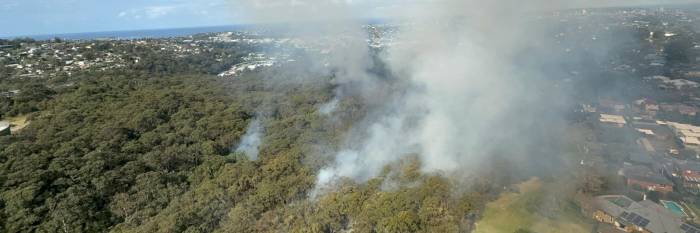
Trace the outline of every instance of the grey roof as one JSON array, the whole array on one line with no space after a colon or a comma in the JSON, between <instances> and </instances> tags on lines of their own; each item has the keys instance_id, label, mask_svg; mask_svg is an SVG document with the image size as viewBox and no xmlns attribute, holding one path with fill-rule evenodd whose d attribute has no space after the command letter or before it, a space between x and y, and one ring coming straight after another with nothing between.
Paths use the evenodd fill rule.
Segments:
<instances>
[{"instance_id":1,"label":"grey roof","mask_svg":"<svg viewBox=\"0 0 700 233\"><path fill-rule=\"evenodd\" d=\"M649 175L631 175L625 176L629 179L637 180L638 181L642 181L655 184L668 185L673 185L673 182L672 182L665 177L661 175L657 174L651 174Z\"/></svg>"},{"instance_id":2,"label":"grey roof","mask_svg":"<svg viewBox=\"0 0 700 233\"><path fill-rule=\"evenodd\" d=\"M624 174L622 175L631 174L644 174L653 173L653 170L648 167L639 165L634 165L630 163L624 162L621 171Z\"/></svg>"},{"instance_id":3,"label":"grey roof","mask_svg":"<svg viewBox=\"0 0 700 233\"><path fill-rule=\"evenodd\" d=\"M652 233L687 233L698 232L698 229L684 223L682 218L674 214L662 206L649 200L645 200L640 202L636 202L623 195L607 195L595 197L595 204L603 211L615 217L617 221L627 225L634 225L643 228Z\"/></svg>"},{"instance_id":4,"label":"grey roof","mask_svg":"<svg viewBox=\"0 0 700 233\"><path fill-rule=\"evenodd\" d=\"M620 173L627 178L642 181L658 184L668 185L672 185L673 183L665 177L649 168L644 166L637 166L625 163Z\"/></svg>"},{"instance_id":5,"label":"grey roof","mask_svg":"<svg viewBox=\"0 0 700 233\"><path fill-rule=\"evenodd\" d=\"M632 162L636 163L645 164L652 164L654 161L650 155L648 153L639 151L632 151L634 152L630 152L629 160Z\"/></svg>"},{"instance_id":6,"label":"grey roof","mask_svg":"<svg viewBox=\"0 0 700 233\"><path fill-rule=\"evenodd\" d=\"M10 123L7 121L0 121L0 131L6 130L5 129L10 127Z\"/></svg>"},{"instance_id":7,"label":"grey roof","mask_svg":"<svg viewBox=\"0 0 700 233\"><path fill-rule=\"evenodd\" d=\"M692 161L682 160L676 160L676 163L679 169L683 171L687 170L696 171L700 171L700 163Z\"/></svg>"}]
</instances>

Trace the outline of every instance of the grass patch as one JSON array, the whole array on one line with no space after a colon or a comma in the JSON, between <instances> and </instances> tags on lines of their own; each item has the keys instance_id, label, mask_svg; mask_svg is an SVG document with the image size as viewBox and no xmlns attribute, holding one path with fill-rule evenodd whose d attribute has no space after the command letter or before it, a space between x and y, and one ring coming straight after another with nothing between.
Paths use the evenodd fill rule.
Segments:
<instances>
[{"instance_id":1,"label":"grass patch","mask_svg":"<svg viewBox=\"0 0 700 233\"><path fill-rule=\"evenodd\" d=\"M537 210L545 193L543 187L545 184L537 178L533 178L518 185L520 193L511 192L502 194L498 199L488 204L482 218L477 224L475 233L514 233L520 229L538 233L590 233L592 226L581 216L576 208L572 206L562 206L555 211L558 213L552 213L553 216L557 216L556 219L546 217L539 214Z\"/></svg>"},{"instance_id":2,"label":"grass patch","mask_svg":"<svg viewBox=\"0 0 700 233\"><path fill-rule=\"evenodd\" d=\"M27 115L18 115L20 116L13 117L9 117L3 120L10 122L11 128L12 133L14 133L26 127L29 123L28 118L27 120Z\"/></svg>"}]
</instances>

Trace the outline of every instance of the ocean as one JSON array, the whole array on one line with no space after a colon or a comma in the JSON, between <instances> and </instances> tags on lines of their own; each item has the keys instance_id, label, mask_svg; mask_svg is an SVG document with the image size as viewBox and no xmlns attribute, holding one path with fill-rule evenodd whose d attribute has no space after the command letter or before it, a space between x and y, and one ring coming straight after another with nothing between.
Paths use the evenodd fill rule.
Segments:
<instances>
[{"instance_id":1,"label":"ocean","mask_svg":"<svg viewBox=\"0 0 700 233\"><path fill-rule=\"evenodd\" d=\"M56 38L60 38L66 40L85 40L108 39L132 39L155 38L165 38L186 36L203 33L235 31L248 27L243 25L229 25L227 26L195 27L189 28L156 29L146 30L116 31L91 32L81 33L52 34L40 35L17 36L7 37L1 39L26 38L31 38L37 40L48 40Z\"/></svg>"}]
</instances>

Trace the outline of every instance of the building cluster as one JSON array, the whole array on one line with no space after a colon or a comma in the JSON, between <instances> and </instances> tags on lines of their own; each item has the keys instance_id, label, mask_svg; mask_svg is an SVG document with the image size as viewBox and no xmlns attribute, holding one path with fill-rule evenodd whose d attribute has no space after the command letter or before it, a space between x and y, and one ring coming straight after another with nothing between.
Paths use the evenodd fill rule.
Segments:
<instances>
[{"instance_id":1,"label":"building cluster","mask_svg":"<svg viewBox=\"0 0 700 233\"><path fill-rule=\"evenodd\" d=\"M9 41L0 44L0 72L17 77L34 77L53 76L61 74L70 75L78 71L91 70L105 70L128 67L141 62L144 58L139 56L139 52L152 51L157 54L180 59L195 55L210 54L214 60L222 62L226 59L232 59L231 54L225 49L232 46L220 44L229 43L234 46L240 45L249 46L266 43L271 39L248 38L251 36L229 40L225 40L220 36L210 36L206 34L185 37L156 39L94 40L83 41L79 40L57 40L41 41L25 40L21 42ZM242 32L225 34L238 36L247 34Z\"/></svg>"},{"instance_id":2,"label":"building cluster","mask_svg":"<svg viewBox=\"0 0 700 233\"><path fill-rule=\"evenodd\" d=\"M620 149L602 150L598 152L612 161L620 161L620 163L610 162L607 167L614 169L626 188L626 192L619 195L596 197L597 210L594 215L595 220L614 225L605 232L700 232L692 223L700 213L696 213L687 205L693 205L696 195L700 194L700 128L697 116L700 101L689 97L700 89L691 82L655 78L655 82L641 82L660 92L673 96L682 102L661 102L651 98L643 98L628 102L604 97L594 104L586 104L582 106L584 112L597 116L598 128L602 134L621 135L625 138L630 138L631 145L624 145ZM651 200L635 201L625 195L644 197L651 192L658 193L660 199L657 203ZM660 83L673 83L674 88L669 89L656 85ZM602 142L605 148L609 142Z\"/></svg>"},{"instance_id":3,"label":"building cluster","mask_svg":"<svg viewBox=\"0 0 700 233\"><path fill-rule=\"evenodd\" d=\"M681 9L649 9L629 9L578 11L562 18L570 20L596 15L616 20L599 20L600 25L588 26L600 28L593 31L593 37L599 36L607 28L619 27L642 31L648 31L650 35L640 47L623 52L624 56L612 60L607 68L613 73L622 73L632 77L639 77L640 90L645 90L644 98L614 97L599 97L598 102L582 104L582 111L595 116L601 148L590 153L599 155L607 161L605 168L616 174L623 189L614 191L615 195L598 196L594 198L595 210L592 217L607 226L598 229L599 233L607 232L692 233L699 232L700 213L695 212L700 191L700 100L700 78L700 53L693 51L698 44L687 53L691 62L683 63L670 61L666 44L682 36L695 36L682 28L700 20L700 13Z\"/></svg>"},{"instance_id":4,"label":"building cluster","mask_svg":"<svg viewBox=\"0 0 700 233\"><path fill-rule=\"evenodd\" d=\"M609 45L609 41L614 41L620 39L620 32L638 37L642 43L631 46L625 46L624 50L618 52L624 56L612 60L608 63L603 65L616 72L637 75L650 73L665 74L673 74L675 78L668 80L676 83L667 83L668 88L674 88L678 85L684 85L680 78L689 79L696 79L700 77L700 35L693 31L700 19L700 12L693 8L683 7L671 8L641 7L639 8L595 9L584 9L561 11L541 16L549 21L561 23L560 27L551 32L555 42L559 46L557 50L563 50L567 53L578 51L591 51ZM670 48L673 43L683 46L677 48L684 50L681 54ZM687 63L678 63L673 59L688 59Z\"/></svg>"},{"instance_id":5,"label":"building cluster","mask_svg":"<svg viewBox=\"0 0 700 233\"><path fill-rule=\"evenodd\" d=\"M700 151L700 127L692 125L673 122L668 122L658 121L659 124L663 124L667 125L673 131L675 135L684 147L690 149L694 151Z\"/></svg>"},{"instance_id":6,"label":"building cluster","mask_svg":"<svg viewBox=\"0 0 700 233\"><path fill-rule=\"evenodd\" d=\"M129 47L144 46L158 46L162 50L179 50L185 52L178 46L173 47L167 44L160 44L156 45L145 41L81 42L45 42L30 42L22 43L17 46L6 46L0 50L0 62L12 75L33 77L47 74L52 76L60 73L70 74L76 71L92 69L104 70L123 67L139 59L131 56Z\"/></svg>"},{"instance_id":7,"label":"building cluster","mask_svg":"<svg viewBox=\"0 0 700 233\"><path fill-rule=\"evenodd\" d=\"M220 77L233 77L241 74L245 72L255 71L261 68L270 67L288 62L294 62L295 60L290 58L290 55L286 54L276 54L276 56L268 56L263 53L251 53L244 57L243 58L243 62L234 65L229 69L217 75Z\"/></svg>"},{"instance_id":8,"label":"building cluster","mask_svg":"<svg viewBox=\"0 0 700 233\"><path fill-rule=\"evenodd\" d=\"M0 48L0 66L1 64L7 73L22 77L32 77L46 75L55 75L61 73L68 73L79 70L84 70L92 68L105 69L123 67L125 62L124 54L110 52L108 51L99 51L95 42L86 43L68 42L45 42L27 42L21 43L15 46L8 45Z\"/></svg>"},{"instance_id":9,"label":"building cluster","mask_svg":"<svg viewBox=\"0 0 700 233\"><path fill-rule=\"evenodd\" d=\"M291 62L296 62L299 56L313 57L314 61L322 65L330 70L340 62L334 55L341 51L348 51L360 49L367 49L380 50L395 44L394 40L397 32L397 28L386 25L366 25L356 31L350 29L349 32L330 35L321 35L310 38L288 37L283 36L275 37L268 37L260 36L259 33L253 33L247 34L243 33L231 32L219 33L208 37L211 41L227 43L243 43L262 47L264 52L250 53L244 57L242 62L234 65L227 70L220 73L218 76L223 77L234 77L244 73L259 70L265 67L279 66ZM359 40L357 35L352 33L366 33L367 39Z\"/></svg>"}]
</instances>

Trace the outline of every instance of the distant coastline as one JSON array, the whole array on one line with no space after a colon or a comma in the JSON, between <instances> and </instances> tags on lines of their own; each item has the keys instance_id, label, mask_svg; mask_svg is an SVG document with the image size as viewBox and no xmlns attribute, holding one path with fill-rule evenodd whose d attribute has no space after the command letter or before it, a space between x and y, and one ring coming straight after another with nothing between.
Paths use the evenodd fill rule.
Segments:
<instances>
[{"instance_id":1,"label":"distant coastline","mask_svg":"<svg viewBox=\"0 0 700 233\"><path fill-rule=\"evenodd\" d=\"M256 25L246 24L241 24L237 25L230 25L208 26L194 27L172 28L151 29L131 30L105 31L74 33L61 33L33 35L0 36L0 39L13 39L30 38L36 40L50 40L56 38L67 40L88 40L111 39L121 40L154 38L155 39L164 38L181 37L204 33L211 33L237 31L244 29L249 29L255 27L260 27L277 30L281 29L284 30L286 24L260 24ZM370 19L364 19L365 23L370 24L380 24L390 21L382 18L372 18Z\"/></svg>"},{"instance_id":2,"label":"distant coastline","mask_svg":"<svg viewBox=\"0 0 700 233\"><path fill-rule=\"evenodd\" d=\"M36 40L48 40L56 38L67 40L86 40L109 39L117 39L122 40L152 38L165 38L186 36L203 33L212 33L239 30L250 26L247 25L225 25L223 26L211 26L199 27L179 28L157 29L135 30L113 31L92 32L76 33L64 33L54 34L34 35L8 36L0 37L0 39L7 39L30 38Z\"/></svg>"}]
</instances>

